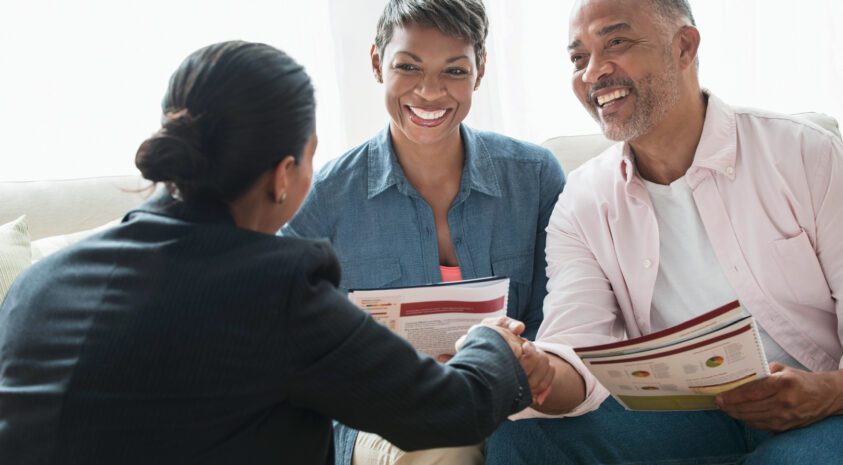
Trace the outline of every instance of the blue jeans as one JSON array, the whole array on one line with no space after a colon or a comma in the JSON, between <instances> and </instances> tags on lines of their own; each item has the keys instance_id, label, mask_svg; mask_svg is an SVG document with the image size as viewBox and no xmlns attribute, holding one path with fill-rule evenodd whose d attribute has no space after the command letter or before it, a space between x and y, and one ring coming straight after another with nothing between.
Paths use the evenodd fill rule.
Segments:
<instances>
[{"instance_id":1,"label":"blue jeans","mask_svg":"<svg viewBox=\"0 0 843 465\"><path fill-rule=\"evenodd\" d=\"M503 424L487 442L486 465L636 464L703 465L730 464L757 465L794 464L828 464L843 463L843 417L835 416L801 429L775 434L751 428L719 411L687 412L628 412L610 397L595 411L583 416L570 418L525 420Z\"/></svg>"}]
</instances>

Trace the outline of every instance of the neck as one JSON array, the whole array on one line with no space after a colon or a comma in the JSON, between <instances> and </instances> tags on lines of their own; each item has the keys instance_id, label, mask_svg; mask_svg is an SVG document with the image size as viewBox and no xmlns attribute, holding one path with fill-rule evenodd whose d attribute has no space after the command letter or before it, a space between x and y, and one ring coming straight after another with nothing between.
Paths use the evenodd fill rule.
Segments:
<instances>
[{"instance_id":1,"label":"neck","mask_svg":"<svg viewBox=\"0 0 843 465\"><path fill-rule=\"evenodd\" d=\"M460 131L456 130L453 134L434 144L419 144L409 140L401 134L396 134L397 130L390 128L392 142L399 162L407 178L414 187L420 191L432 186L440 186L449 182L455 182L459 186L464 162L464 150Z\"/></svg>"},{"instance_id":2,"label":"neck","mask_svg":"<svg viewBox=\"0 0 843 465\"><path fill-rule=\"evenodd\" d=\"M692 164L702 133L706 114L707 100L700 90L687 93L688 97L680 100L665 116L660 123L646 134L629 142L635 156L636 166L641 177L655 183L667 185L684 176Z\"/></svg>"},{"instance_id":3,"label":"neck","mask_svg":"<svg viewBox=\"0 0 843 465\"><path fill-rule=\"evenodd\" d=\"M261 182L257 182L254 186L238 198L228 204L230 213L239 228L274 235L287 220L281 212L281 206L273 202L267 193L267 189Z\"/></svg>"}]
</instances>

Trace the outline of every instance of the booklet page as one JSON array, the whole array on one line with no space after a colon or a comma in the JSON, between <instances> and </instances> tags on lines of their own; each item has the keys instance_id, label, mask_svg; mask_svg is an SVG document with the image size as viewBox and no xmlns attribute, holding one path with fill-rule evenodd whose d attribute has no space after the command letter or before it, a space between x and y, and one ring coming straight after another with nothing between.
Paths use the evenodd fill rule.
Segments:
<instances>
[{"instance_id":1,"label":"booklet page","mask_svg":"<svg viewBox=\"0 0 843 465\"><path fill-rule=\"evenodd\" d=\"M435 358L440 355L454 355L454 345L458 338L467 332L470 327L489 317L502 316L506 314L509 283L509 278L487 278L479 280L462 281L425 286L383 289L353 290L349 293L349 299L381 323L410 342L416 349Z\"/></svg>"}]
</instances>

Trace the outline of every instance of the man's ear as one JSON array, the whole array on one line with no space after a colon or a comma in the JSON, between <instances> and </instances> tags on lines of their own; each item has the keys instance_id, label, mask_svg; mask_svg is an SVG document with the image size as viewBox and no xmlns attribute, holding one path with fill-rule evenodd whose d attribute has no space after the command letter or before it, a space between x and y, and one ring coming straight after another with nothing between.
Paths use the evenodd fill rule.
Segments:
<instances>
[{"instance_id":1,"label":"man's ear","mask_svg":"<svg viewBox=\"0 0 843 465\"><path fill-rule=\"evenodd\" d=\"M681 28L677 35L678 44L680 53L679 60L680 68L685 69L691 66L695 66L697 59L697 54L701 39L699 31L696 27L686 25Z\"/></svg>"},{"instance_id":2,"label":"man's ear","mask_svg":"<svg viewBox=\"0 0 843 465\"><path fill-rule=\"evenodd\" d=\"M272 172L270 179L269 194L275 203L282 203L286 198L289 185L289 181L288 177L291 175L291 171L296 164L295 158L291 155L287 155L276 166Z\"/></svg>"},{"instance_id":3,"label":"man's ear","mask_svg":"<svg viewBox=\"0 0 843 465\"><path fill-rule=\"evenodd\" d=\"M474 90L478 90L481 82L485 74L487 56L485 52L477 66L477 78L474 86Z\"/></svg>"},{"instance_id":4,"label":"man's ear","mask_svg":"<svg viewBox=\"0 0 843 465\"><path fill-rule=\"evenodd\" d=\"M375 78L378 83L383 83L382 72L382 66L380 53L377 49L376 45L372 44L370 51L371 65Z\"/></svg>"}]
</instances>

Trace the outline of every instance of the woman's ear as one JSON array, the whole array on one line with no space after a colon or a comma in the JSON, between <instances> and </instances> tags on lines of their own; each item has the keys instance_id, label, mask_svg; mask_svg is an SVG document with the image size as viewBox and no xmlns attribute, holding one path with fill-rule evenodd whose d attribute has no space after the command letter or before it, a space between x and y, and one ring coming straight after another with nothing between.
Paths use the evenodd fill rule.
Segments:
<instances>
[{"instance_id":1,"label":"woman's ear","mask_svg":"<svg viewBox=\"0 0 843 465\"><path fill-rule=\"evenodd\" d=\"M295 158L291 155L287 155L276 166L272 172L269 183L269 194L273 201L278 204L282 204L286 198L289 185L289 176L291 175L291 171L296 163Z\"/></svg>"},{"instance_id":2,"label":"woman's ear","mask_svg":"<svg viewBox=\"0 0 843 465\"><path fill-rule=\"evenodd\" d=\"M477 76L474 87L474 90L478 90L480 86L482 80L485 74L486 62L487 56L485 53L478 64L477 69Z\"/></svg>"},{"instance_id":3,"label":"woman's ear","mask_svg":"<svg viewBox=\"0 0 843 465\"><path fill-rule=\"evenodd\" d=\"M370 51L371 65L375 78L378 83L383 83L382 72L382 66L380 54L375 44L372 44Z\"/></svg>"}]
</instances>

